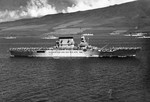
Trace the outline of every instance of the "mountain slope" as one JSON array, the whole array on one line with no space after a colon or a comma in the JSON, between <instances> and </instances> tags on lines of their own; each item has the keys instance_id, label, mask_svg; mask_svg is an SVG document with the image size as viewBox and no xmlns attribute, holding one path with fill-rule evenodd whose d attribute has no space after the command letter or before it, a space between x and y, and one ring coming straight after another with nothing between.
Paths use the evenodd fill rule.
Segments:
<instances>
[{"instance_id":1,"label":"mountain slope","mask_svg":"<svg viewBox=\"0 0 150 102\"><path fill-rule=\"evenodd\" d=\"M150 28L150 13L149 6L150 2L147 0L143 0L145 1L137 1L119 5L117 5L105 8L92 10L80 12L64 14L48 15L40 18L24 19L16 21L1 23L0 26L0 36L4 36L12 34L16 36L29 36L27 35L34 36L40 36L43 34L72 34L87 33L108 34L112 32L117 30L121 30L124 32L132 32L136 31L141 32L148 32Z\"/></svg>"}]
</instances>

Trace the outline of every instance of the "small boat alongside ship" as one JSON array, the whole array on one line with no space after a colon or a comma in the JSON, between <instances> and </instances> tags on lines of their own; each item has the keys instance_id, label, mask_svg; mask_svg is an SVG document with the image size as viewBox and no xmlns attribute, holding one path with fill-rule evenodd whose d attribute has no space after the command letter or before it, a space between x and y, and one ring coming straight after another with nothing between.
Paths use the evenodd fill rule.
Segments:
<instances>
[{"instance_id":1,"label":"small boat alongside ship","mask_svg":"<svg viewBox=\"0 0 150 102\"><path fill-rule=\"evenodd\" d=\"M9 50L11 58L12 57L54 57L52 58L59 57L132 57L136 56L137 52L140 51L141 48L139 47L121 47L105 48L105 46L101 48L100 48L93 46L89 45L89 44L86 40L85 36L81 36L81 40L77 47L76 45L75 47L75 43L73 37L59 37L57 42L56 40L56 45L52 47L28 47L14 48L10 48Z\"/></svg>"}]
</instances>

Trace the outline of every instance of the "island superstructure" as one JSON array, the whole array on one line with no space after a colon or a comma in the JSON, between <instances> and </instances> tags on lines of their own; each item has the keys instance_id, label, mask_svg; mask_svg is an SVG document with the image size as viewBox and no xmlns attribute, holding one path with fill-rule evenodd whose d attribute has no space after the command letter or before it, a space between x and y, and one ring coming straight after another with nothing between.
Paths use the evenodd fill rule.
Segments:
<instances>
[{"instance_id":1,"label":"island superstructure","mask_svg":"<svg viewBox=\"0 0 150 102\"><path fill-rule=\"evenodd\" d=\"M58 57L129 57L136 56L137 52L142 48L138 47L119 47L115 48L115 47L109 49L104 47L100 48L93 46L89 45L89 44L86 40L85 36L81 36L81 38L80 42L76 47L75 44L73 37L59 37L58 41L56 41L56 45L52 47L28 47L14 48L10 48L9 52L11 57L55 57L53 58Z\"/></svg>"}]
</instances>

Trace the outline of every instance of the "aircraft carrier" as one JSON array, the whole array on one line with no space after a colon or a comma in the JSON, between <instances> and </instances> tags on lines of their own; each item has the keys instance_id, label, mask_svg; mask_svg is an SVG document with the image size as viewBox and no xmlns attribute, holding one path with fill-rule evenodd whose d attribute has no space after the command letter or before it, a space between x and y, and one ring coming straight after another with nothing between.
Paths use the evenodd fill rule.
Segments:
<instances>
[{"instance_id":1,"label":"aircraft carrier","mask_svg":"<svg viewBox=\"0 0 150 102\"><path fill-rule=\"evenodd\" d=\"M52 47L29 47L11 48L9 49L10 55L10 57L135 57L137 53L138 52L139 52L141 48L139 47L116 47L108 48L102 47L104 48L100 48L93 46L89 45L89 44L86 40L85 36L81 36L81 40L77 47L76 45L75 47L75 43L73 37L59 37L58 41L56 41L56 45Z\"/></svg>"}]
</instances>

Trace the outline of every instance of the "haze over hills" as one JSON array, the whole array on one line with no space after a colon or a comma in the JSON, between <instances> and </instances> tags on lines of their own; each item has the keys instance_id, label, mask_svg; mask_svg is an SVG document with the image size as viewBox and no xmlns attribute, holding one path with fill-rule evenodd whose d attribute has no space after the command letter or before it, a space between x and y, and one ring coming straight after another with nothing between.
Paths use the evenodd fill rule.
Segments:
<instances>
[{"instance_id":1,"label":"haze over hills","mask_svg":"<svg viewBox=\"0 0 150 102\"><path fill-rule=\"evenodd\" d=\"M10 35L17 36L44 36L54 34L76 34L85 33L108 34L113 32L118 31L122 33L135 32L149 32L150 30L150 13L149 6L150 2L148 0L145 0L141 1L136 1L114 6L98 9L86 11L64 14L63 13L52 15L48 15L40 18L24 19L16 21L7 22L3 23L0 23L0 36L12 36Z\"/></svg>"}]
</instances>

